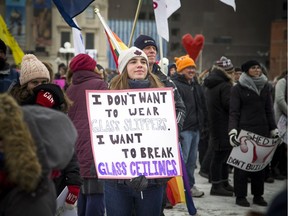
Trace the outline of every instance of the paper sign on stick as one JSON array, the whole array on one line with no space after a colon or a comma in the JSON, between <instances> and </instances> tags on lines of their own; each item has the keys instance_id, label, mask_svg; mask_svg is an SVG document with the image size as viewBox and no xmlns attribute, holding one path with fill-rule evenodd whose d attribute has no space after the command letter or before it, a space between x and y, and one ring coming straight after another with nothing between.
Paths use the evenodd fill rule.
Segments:
<instances>
[{"instance_id":1,"label":"paper sign on stick","mask_svg":"<svg viewBox=\"0 0 288 216\"><path fill-rule=\"evenodd\" d=\"M241 130L238 138L240 142L240 146L233 148L229 157L227 163L233 166L246 171L253 172L259 171L265 168L267 164L271 161L278 144L279 144L280 139L275 139L264 137L248 131Z\"/></svg>"},{"instance_id":2,"label":"paper sign on stick","mask_svg":"<svg viewBox=\"0 0 288 216\"><path fill-rule=\"evenodd\" d=\"M56 201L57 206L56 211L56 216L77 216L77 212L76 207L70 210L65 207L65 203L66 197L68 193L68 189L67 186L66 186L57 198Z\"/></svg>"},{"instance_id":3,"label":"paper sign on stick","mask_svg":"<svg viewBox=\"0 0 288 216\"><path fill-rule=\"evenodd\" d=\"M144 175L148 178L162 178L182 175L181 168L176 118L173 92L172 88L156 88L158 89L116 90L118 91L108 90L86 90L86 98L92 147L95 164L99 179L128 179L136 177L140 175Z\"/></svg>"}]
</instances>

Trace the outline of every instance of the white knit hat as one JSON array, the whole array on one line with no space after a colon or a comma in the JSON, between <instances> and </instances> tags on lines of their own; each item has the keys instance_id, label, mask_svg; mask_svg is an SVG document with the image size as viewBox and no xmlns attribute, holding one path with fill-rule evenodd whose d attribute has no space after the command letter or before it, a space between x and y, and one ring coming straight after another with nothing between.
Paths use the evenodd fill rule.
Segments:
<instances>
[{"instance_id":1,"label":"white knit hat","mask_svg":"<svg viewBox=\"0 0 288 216\"><path fill-rule=\"evenodd\" d=\"M50 75L48 70L44 64L39 60L37 59L35 55L31 54L25 54L23 58L21 64L21 70L19 79L20 83L20 85L23 85L34 79L41 78L47 78L49 82L50 80Z\"/></svg>"},{"instance_id":2,"label":"white knit hat","mask_svg":"<svg viewBox=\"0 0 288 216\"><path fill-rule=\"evenodd\" d=\"M148 58L147 57L145 53L141 50L136 47L133 46L128 49L121 51L118 60L118 67L119 73L122 73L125 67L130 60L134 57L140 57L138 56L144 57L147 62L147 67L149 68Z\"/></svg>"}]
</instances>

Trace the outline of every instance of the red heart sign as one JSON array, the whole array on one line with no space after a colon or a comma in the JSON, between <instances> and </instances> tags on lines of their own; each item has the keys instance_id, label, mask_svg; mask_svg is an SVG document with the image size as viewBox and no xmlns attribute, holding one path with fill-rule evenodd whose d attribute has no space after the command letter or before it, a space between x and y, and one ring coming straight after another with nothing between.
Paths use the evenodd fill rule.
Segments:
<instances>
[{"instance_id":1,"label":"red heart sign","mask_svg":"<svg viewBox=\"0 0 288 216\"><path fill-rule=\"evenodd\" d=\"M197 34L193 39L192 35L187 33L188 34L183 35L182 40L182 44L186 51L193 60L196 61L197 57L198 57L201 50L203 49L205 37L201 34Z\"/></svg>"}]
</instances>

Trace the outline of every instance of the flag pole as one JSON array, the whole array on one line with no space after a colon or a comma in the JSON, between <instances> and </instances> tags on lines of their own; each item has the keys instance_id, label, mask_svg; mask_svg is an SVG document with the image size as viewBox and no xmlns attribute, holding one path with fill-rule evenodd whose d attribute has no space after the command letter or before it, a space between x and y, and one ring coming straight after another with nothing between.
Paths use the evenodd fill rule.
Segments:
<instances>
[{"instance_id":1,"label":"flag pole","mask_svg":"<svg viewBox=\"0 0 288 216\"><path fill-rule=\"evenodd\" d=\"M107 24L106 23L104 19L101 15L98 8L95 8L94 11L97 15L99 18L99 19L101 22L106 32L110 38L113 44L118 52L119 54L121 50L121 49L116 40L111 30Z\"/></svg>"},{"instance_id":2,"label":"flag pole","mask_svg":"<svg viewBox=\"0 0 288 216\"><path fill-rule=\"evenodd\" d=\"M138 3L138 4L134 20L131 32L129 41L128 46L129 47L130 47L132 43L132 39L134 34L135 28L138 18L140 10L142 4L142 0L139 0Z\"/></svg>"},{"instance_id":3,"label":"flag pole","mask_svg":"<svg viewBox=\"0 0 288 216\"><path fill-rule=\"evenodd\" d=\"M160 65L162 73L164 73L163 68L163 47L162 38L159 34L159 52L161 65Z\"/></svg>"}]
</instances>

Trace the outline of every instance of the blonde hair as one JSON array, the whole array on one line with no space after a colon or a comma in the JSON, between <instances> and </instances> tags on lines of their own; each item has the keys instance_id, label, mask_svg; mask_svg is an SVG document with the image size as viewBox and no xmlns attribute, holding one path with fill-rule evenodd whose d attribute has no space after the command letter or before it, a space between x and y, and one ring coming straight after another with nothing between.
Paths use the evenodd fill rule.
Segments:
<instances>
[{"instance_id":1,"label":"blonde hair","mask_svg":"<svg viewBox=\"0 0 288 216\"><path fill-rule=\"evenodd\" d=\"M109 88L113 90L130 89L130 87L128 83L128 78L129 80L128 74L127 67L125 67L122 73L114 77L111 81L109 85ZM149 68L147 76L150 82L150 88L159 88L164 87L164 84L160 81L158 77L151 72Z\"/></svg>"}]
</instances>

